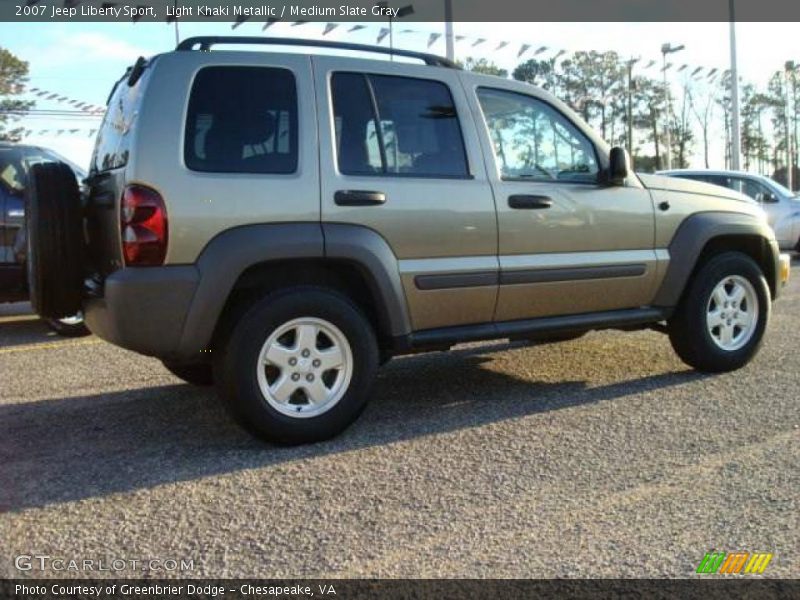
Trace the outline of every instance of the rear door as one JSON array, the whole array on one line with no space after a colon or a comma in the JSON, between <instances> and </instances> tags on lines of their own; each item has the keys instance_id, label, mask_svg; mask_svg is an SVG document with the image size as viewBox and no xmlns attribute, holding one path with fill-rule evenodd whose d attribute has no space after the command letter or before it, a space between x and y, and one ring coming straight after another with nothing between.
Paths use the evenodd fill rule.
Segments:
<instances>
[{"instance_id":1,"label":"rear door","mask_svg":"<svg viewBox=\"0 0 800 600\"><path fill-rule=\"evenodd\" d=\"M338 57L313 57L313 65L320 119L321 204L323 221L353 224L369 228L382 236L396 255L414 330L492 321L497 289L497 225L492 191L485 173L474 123L456 70L384 61L351 60ZM347 198L353 192L370 192L369 196ZM376 201L366 204L364 198Z\"/></svg>"}]
</instances>

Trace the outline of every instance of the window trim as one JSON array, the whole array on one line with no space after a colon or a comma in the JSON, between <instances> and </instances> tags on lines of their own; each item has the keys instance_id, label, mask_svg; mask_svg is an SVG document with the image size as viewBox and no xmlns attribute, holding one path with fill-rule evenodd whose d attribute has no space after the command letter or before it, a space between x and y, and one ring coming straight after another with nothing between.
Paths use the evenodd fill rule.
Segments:
<instances>
[{"instance_id":1,"label":"window trim","mask_svg":"<svg viewBox=\"0 0 800 600\"><path fill-rule=\"evenodd\" d=\"M474 93L480 112L496 172L500 181L505 182L518 182L543 184L574 185L583 185L596 186L601 185L604 168L596 145L564 112L547 100L533 95L509 89L487 86L477 86ZM504 176L498 164L496 153L491 138L485 112L479 96L480 90L485 90L504 93L541 103L549 108L557 115L569 123L579 136L585 140L592 149L596 165L598 170L594 181L574 181L553 179L549 180L524 177L512 177Z\"/></svg>"},{"instance_id":2,"label":"window trim","mask_svg":"<svg viewBox=\"0 0 800 600\"><path fill-rule=\"evenodd\" d=\"M333 154L334 158L333 165L336 171L340 176L353 177L365 177L369 178L388 177L402 179L474 180L475 176L472 172L462 121L451 86L446 82L439 79L427 78L368 71L338 70L329 71L327 90L331 116L332 138L336 140L335 120L336 116L333 94L333 78L338 74L349 74L363 77L367 88L372 108L372 118L376 125L376 132L378 139L383 171L378 173L349 173L341 170L339 162L339 150L338 145L334 143ZM389 77L400 79L409 79L442 85L446 88L455 111L466 170L466 174L460 175L427 174L415 173L392 173L388 171L388 164L376 94L370 76Z\"/></svg>"},{"instance_id":3,"label":"window trim","mask_svg":"<svg viewBox=\"0 0 800 600\"><path fill-rule=\"evenodd\" d=\"M293 69L287 66L275 65L232 64L209 64L197 69L193 75L187 98L186 111L183 126L182 163L185 168L194 173L201 173L215 175L242 176L296 177L301 170L301 119L300 92L298 84L298 79ZM190 162L187 158L189 145L189 119L191 115L190 110L198 78L202 72L210 69L254 69L274 71L284 71L290 75L294 92L295 110L295 126L294 169L290 171L275 172L269 171L236 170L200 169L190 166ZM277 138L274 144L277 148ZM290 134L292 129L290 120Z\"/></svg>"}]
</instances>

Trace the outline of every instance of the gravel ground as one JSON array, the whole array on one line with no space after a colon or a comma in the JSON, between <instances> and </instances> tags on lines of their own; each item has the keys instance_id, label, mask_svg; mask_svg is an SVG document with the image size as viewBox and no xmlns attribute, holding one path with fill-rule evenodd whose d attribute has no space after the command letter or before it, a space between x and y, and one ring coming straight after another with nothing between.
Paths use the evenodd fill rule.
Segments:
<instances>
[{"instance_id":1,"label":"gravel ground","mask_svg":"<svg viewBox=\"0 0 800 600\"><path fill-rule=\"evenodd\" d=\"M14 570L13 557L28 553L68 559L194 559L194 577L690 577L707 550L775 552L766 576L800 578L800 411L800 279L797 261L793 282L776 305L765 345L755 362L741 372L709 377L689 371L674 355L666 337L654 332L595 332L578 341L549 346L471 345L452 352L397 359L381 370L368 411L345 434L327 443L290 449L271 447L244 434L221 409L212 391L183 385L156 362L93 339L59 340L17 306L3 308L0 329L0 577L27 575ZM76 575L49 570L27 572L34 576ZM120 574L134 578L153 574L131 569Z\"/></svg>"}]
</instances>

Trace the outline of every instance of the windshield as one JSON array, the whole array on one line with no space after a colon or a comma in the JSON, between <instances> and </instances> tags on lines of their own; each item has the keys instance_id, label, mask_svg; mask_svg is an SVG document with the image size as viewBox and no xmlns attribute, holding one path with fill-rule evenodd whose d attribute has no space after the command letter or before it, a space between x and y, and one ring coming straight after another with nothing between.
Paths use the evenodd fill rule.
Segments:
<instances>
[{"instance_id":1,"label":"windshield","mask_svg":"<svg viewBox=\"0 0 800 600\"><path fill-rule=\"evenodd\" d=\"M800 194L791 191L786 187L776 181L772 179L769 179L769 184L779 192L782 196L787 197L796 197L800 196Z\"/></svg>"}]
</instances>

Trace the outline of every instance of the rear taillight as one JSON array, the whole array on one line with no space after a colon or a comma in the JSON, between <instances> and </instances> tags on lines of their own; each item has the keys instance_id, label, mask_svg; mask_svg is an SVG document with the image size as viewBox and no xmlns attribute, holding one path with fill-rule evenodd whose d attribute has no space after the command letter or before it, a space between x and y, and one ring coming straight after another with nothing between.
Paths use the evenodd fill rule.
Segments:
<instances>
[{"instance_id":1,"label":"rear taillight","mask_svg":"<svg viewBox=\"0 0 800 600\"><path fill-rule=\"evenodd\" d=\"M130 185L125 190L122 197L121 216L121 229L123 256L126 266L155 266L162 265L166 256L168 236L168 222L165 204L162 197L156 191L140 185Z\"/></svg>"}]
</instances>

